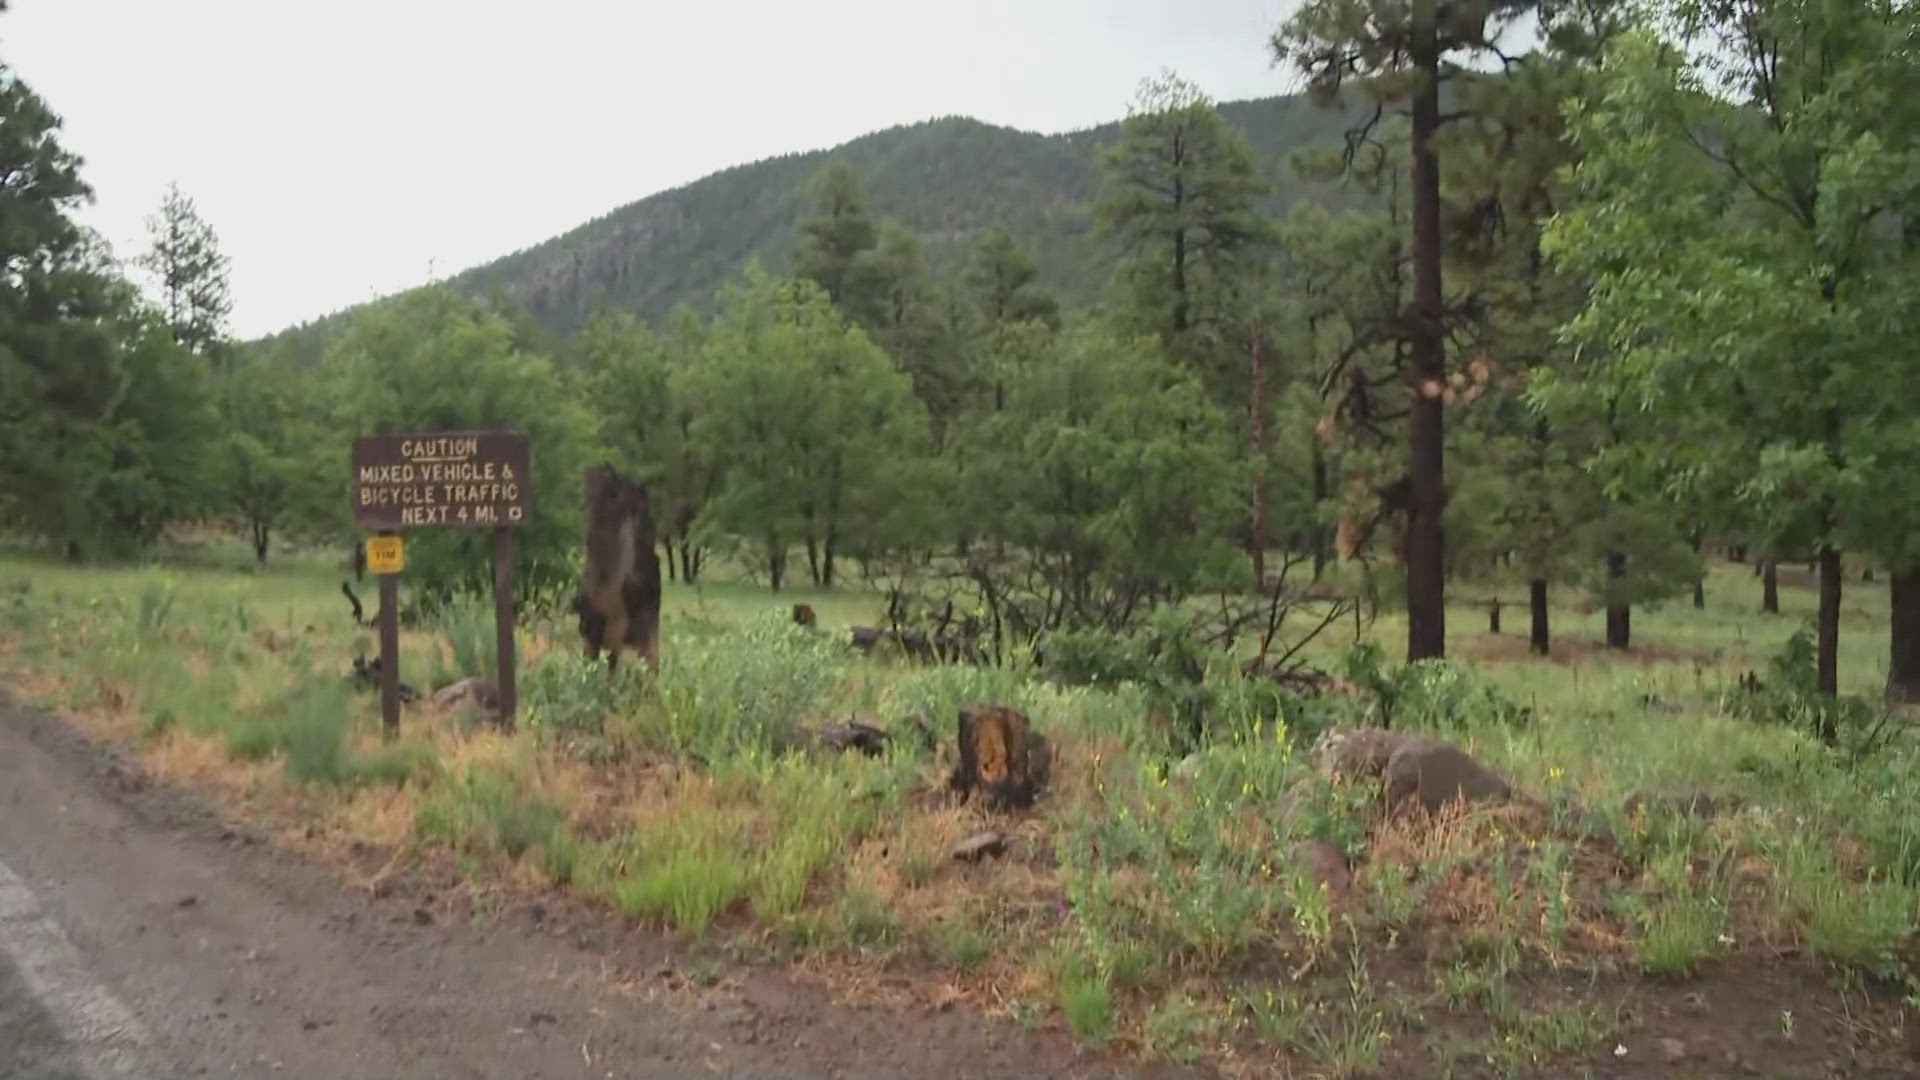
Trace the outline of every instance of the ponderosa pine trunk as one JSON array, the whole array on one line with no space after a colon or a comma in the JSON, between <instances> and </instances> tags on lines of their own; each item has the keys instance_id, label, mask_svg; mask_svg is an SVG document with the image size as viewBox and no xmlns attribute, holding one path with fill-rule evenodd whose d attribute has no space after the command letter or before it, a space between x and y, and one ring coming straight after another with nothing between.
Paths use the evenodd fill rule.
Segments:
<instances>
[{"instance_id":1,"label":"ponderosa pine trunk","mask_svg":"<svg viewBox=\"0 0 1920 1080\"><path fill-rule=\"evenodd\" d=\"M1920 704L1920 564L1914 564L1897 573L1890 574L1889 584L1892 614L1890 632L1891 649L1887 695L1889 700L1898 703Z\"/></svg>"},{"instance_id":2,"label":"ponderosa pine trunk","mask_svg":"<svg viewBox=\"0 0 1920 1080\"><path fill-rule=\"evenodd\" d=\"M778 537L770 536L767 541L767 557L772 591L778 592L783 586L787 560L785 547Z\"/></svg>"},{"instance_id":3,"label":"ponderosa pine trunk","mask_svg":"<svg viewBox=\"0 0 1920 1080\"><path fill-rule=\"evenodd\" d=\"M1818 570L1819 604L1817 618L1817 673L1819 690L1826 695L1837 695L1837 658L1840 612L1843 587L1843 565L1840 551L1829 544L1820 549L1816 559ZM1835 735L1828 720L1823 722L1822 737L1831 743Z\"/></svg>"},{"instance_id":4,"label":"ponderosa pine trunk","mask_svg":"<svg viewBox=\"0 0 1920 1080\"><path fill-rule=\"evenodd\" d=\"M1443 391L1446 383L1442 265L1440 178L1434 140L1440 126L1440 59L1433 0L1416 0L1410 54L1420 82L1411 101L1411 163L1413 314L1409 341L1415 390L1409 413L1409 491L1405 558L1408 625L1407 661L1445 656L1444 539L1441 517L1444 499Z\"/></svg>"},{"instance_id":5,"label":"ponderosa pine trunk","mask_svg":"<svg viewBox=\"0 0 1920 1080\"><path fill-rule=\"evenodd\" d=\"M1497 596L1489 602L1489 633L1498 636L1501 632L1501 604Z\"/></svg>"},{"instance_id":6,"label":"ponderosa pine trunk","mask_svg":"<svg viewBox=\"0 0 1920 1080\"><path fill-rule=\"evenodd\" d=\"M1779 614L1777 563L1770 558L1762 564L1761 573L1763 588L1762 612L1766 614Z\"/></svg>"},{"instance_id":7,"label":"ponderosa pine trunk","mask_svg":"<svg viewBox=\"0 0 1920 1080\"><path fill-rule=\"evenodd\" d=\"M1530 649L1536 654L1543 656L1549 655L1550 647L1548 593L1548 582L1544 579L1537 578L1529 581L1529 602L1531 619L1530 636Z\"/></svg>"},{"instance_id":8,"label":"ponderosa pine trunk","mask_svg":"<svg viewBox=\"0 0 1920 1080\"><path fill-rule=\"evenodd\" d=\"M1630 648L1631 624L1631 610L1629 605L1610 597L1606 610L1606 643L1609 648L1624 650ZM1607 573L1610 592L1617 589L1619 580L1624 577L1626 559L1624 553L1610 552L1607 556Z\"/></svg>"}]
</instances>

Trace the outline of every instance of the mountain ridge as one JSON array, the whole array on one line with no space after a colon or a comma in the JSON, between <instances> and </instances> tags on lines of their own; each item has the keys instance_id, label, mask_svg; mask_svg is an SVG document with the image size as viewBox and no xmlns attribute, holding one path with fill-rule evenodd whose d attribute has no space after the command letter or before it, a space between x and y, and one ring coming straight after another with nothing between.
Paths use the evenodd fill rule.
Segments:
<instances>
[{"instance_id":1,"label":"mountain ridge","mask_svg":"<svg viewBox=\"0 0 1920 1080\"><path fill-rule=\"evenodd\" d=\"M753 258L783 265L797 224L807 212L805 181L828 161L844 160L860 174L874 217L899 221L917 236L935 274L951 273L979 232L996 224L1012 231L1034 259L1043 285L1069 306L1089 302L1105 287L1104 257L1092 236L1092 205L1097 189L1096 149L1120 134L1122 120L1051 134L997 125L961 113L881 128L828 148L785 153L733 165L618 206L553 236L441 279L462 294L508 300L549 333L570 334L602 303L657 320L683 302L703 311L717 287ZM1348 200L1327 183L1294 177L1283 160L1292 150L1337 146L1353 114L1315 105L1299 94L1221 103L1221 115L1245 134L1276 189L1267 209L1277 214L1302 197L1341 202ZM308 320L259 339L262 343L315 352L334 327L363 307L384 302L409 289Z\"/></svg>"}]
</instances>

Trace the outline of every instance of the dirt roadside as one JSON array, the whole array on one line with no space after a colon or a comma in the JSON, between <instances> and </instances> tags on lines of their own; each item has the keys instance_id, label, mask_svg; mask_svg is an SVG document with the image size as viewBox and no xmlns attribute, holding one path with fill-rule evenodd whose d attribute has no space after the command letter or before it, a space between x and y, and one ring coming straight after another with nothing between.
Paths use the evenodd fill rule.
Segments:
<instances>
[{"instance_id":1,"label":"dirt roadside","mask_svg":"<svg viewBox=\"0 0 1920 1080\"><path fill-rule=\"evenodd\" d=\"M1126 1068L1091 1057L1065 1036L993 1023L961 1010L854 1008L769 970L732 971L696 979L691 965L662 940L613 916L561 901L523 902L476 917L440 882L402 880L379 896L348 887L325 869L215 814L183 791L150 781L115 751L92 743L65 721L25 706L0 687L0 857L70 943L90 978L123 1004L145 1030L140 1075L346 1078L939 1077L1097 1077L1202 1075ZM56 1046L37 1076L75 1076ZM46 1017L19 1018L19 1030L42 1031ZM11 959L0 948L0 977Z\"/></svg>"}]
</instances>

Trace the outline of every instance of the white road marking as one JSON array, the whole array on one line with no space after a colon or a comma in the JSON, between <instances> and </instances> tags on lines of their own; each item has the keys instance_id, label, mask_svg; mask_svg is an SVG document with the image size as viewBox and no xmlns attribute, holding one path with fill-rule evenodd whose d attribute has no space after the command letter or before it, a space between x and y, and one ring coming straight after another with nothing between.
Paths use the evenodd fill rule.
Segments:
<instances>
[{"instance_id":1,"label":"white road marking","mask_svg":"<svg viewBox=\"0 0 1920 1080\"><path fill-rule=\"evenodd\" d=\"M4 863L0 861L0 952L11 957L26 985L46 1009L70 1044L81 1067L95 1080L118 1080L146 1076L140 1064L140 1048L149 1040L143 1027L126 1006L91 978L81 958L62 930L47 916L35 895Z\"/></svg>"}]
</instances>

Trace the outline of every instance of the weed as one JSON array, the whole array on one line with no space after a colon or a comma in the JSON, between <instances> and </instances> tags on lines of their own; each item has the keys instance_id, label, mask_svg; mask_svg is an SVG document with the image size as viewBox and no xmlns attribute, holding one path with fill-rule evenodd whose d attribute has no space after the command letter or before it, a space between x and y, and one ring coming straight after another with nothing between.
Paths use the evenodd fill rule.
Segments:
<instances>
[{"instance_id":1,"label":"weed","mask_svg":"<svg viewBox=\"0 0 1920 1080\"><path fill-rule=\"evenodd\" d=\"M733 853L710 849L673 849L647 865L637 873L614 883L614 898L622 908L637 915L663 918L683 934L702 936L713 921L740 897L748 874Z\"/></svg>"},{"instance_id":2,"label":"weed","mask_svg":"<svg viewBox=\"0 0 1920 1080\"><path fill-rule=\"evenodd\" d=\"M1677 976L1691 974L1702 960L1714 952L1725 923L1725 907L1704 884L1692 881L1687 850L1676 849L1666 852L1650 867L1648 875L1657 892L1651 897L1633 896L1624 901L1639 930L1635 943L1636 958L1643 970L1655 975Z\"/></svg>"},{"instance_id":3,"label":"weed","mask_svg":"<svg viewBox=\"0 0 1920 1080\"><path fill-rule=\"evenodd\" d=\"M459 592L432 609L432 625L440 640L431 655L430 682L434 687L444 686L465 677L478 676L497 683L498 675L495 606L491 597L471 592ZM451 655L451 668L446 662Z\"/></svg>"},{"instance_id":4,"label":"weed","mask_svg":"<svg viewBox=\"0 0 1920 1080\"><path fill-rule=\"evenodd\" d=\"M1103 1042L1110 1033L1113 1021L1113 1004L1110 990L1105 980L1094 974L1084 974L1068 980L1061 990L1061 1007L1067 1023L1077 1036L1089 1042Z\"/></svg>"},{"instance_id":5,"label":"weed","mask_svg":"<svg viewBox=\"0 0 1920 1080\"><path fill-rule=\"evenodd\" d=\"M529 793L511 770L497 765L475 766L436 790L416 814L415 829L421 836L444 841L460 851L476 854L497 854L513 861L552 842L562 829L564 816L554 805Z\"/></svg>"},{"instance_id":6,"label":"weed","mask_svg":"<svg viewBox=\"0 0 1920 1080\"><path fill-rule=\"evenodd\" d=\"M935 943L940 956L951 966L962 971L969 971L981 966L992 954L992 938L986 930L970 923L955 922L946 925L937 933Z\"/></svg>"},{"instance_id":7,"label":"weed","mask_svg":"<svg viewBox=\"0 0 1920 1080\"><path fill-rule=\"evenodd\" d=\"M1211 1036L1215 1026L1214 1019L1202 1005L1183 990L1170 993L1150 1011L1143 1023L1144 1042L1148 1051L1186 1064L1198 1059L1203 1043Z\"/></svg>"}]
</instances>

